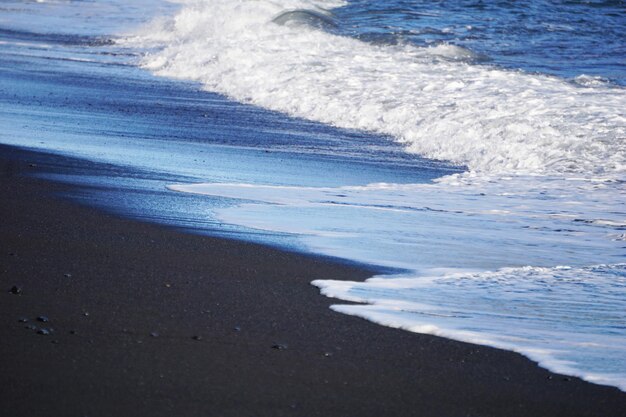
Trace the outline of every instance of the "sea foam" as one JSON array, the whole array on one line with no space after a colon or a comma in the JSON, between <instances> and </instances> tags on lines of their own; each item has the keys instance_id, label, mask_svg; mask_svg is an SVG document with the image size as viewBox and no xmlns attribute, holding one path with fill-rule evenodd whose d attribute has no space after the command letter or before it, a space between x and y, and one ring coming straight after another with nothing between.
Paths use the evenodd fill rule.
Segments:
<instances>
[{"instance_id":1,"label":"sea foam","mask_svg":"<svg viewBox=\"0 0 626 417\"><path fill-rule=\"evenodd\" d=\"M588 89L555 77L513 71L472 63L478 57L470 51L453 45L422 47L411 45L377 45L338 35L306 25L277 24L272 21L289 10L309 10L320 15L319 10L340 7L343 2L286 0L272 1L221 0L205 1L183 1L183 8L172 18L156 22L147 30L124 40L151 49L143 61L144 66L159 75L198 81L208 90L222 93L236 100L335 126L385 134L406 145L407 150L431 158L451 161L466 166L473 171L495 173L576 173L607 175L624 172L626 156L626 93L623 88L597 83L583 83Z\"/></svg>"},{"instance_id":2,"label":"sea foam","mask_svg":"<svg viewBox=\"0 0 626 417\"><path fill-rule=\"evenodd\" d=\"M383 325L511 350L521 353L556 372L579 376L592 382L617 386L626 391L626 366L615 359L626 355L623 327L626 317L623 307L626 302L626 263L579 268L566 267L542 268L533 267L507 268L491 272L450 274L439 277L425 277L373 278L363 282L314 281L325 295L368 305L333 305L336 311L365 318Z\"/></svg>"},{"instance_id":3,"label":"sea foam","mask_svg":"<svg viewBox=\"0 0 626 417\"><path fill-rule=\"evenodd\" d=\"M535 360L551 370L626 389L626 330L623 325L626 319L626 277L623 246L626 190L611 181L516 176L508 179L470 178L457 174L432 184L371 184L367 186L309 187L222 183L171 185L171 190L239 200L237 207L216 210L215 215L222 222L265 231L298 235L301 242L314 252L402 270L396 274L375 277L365 282L350 282L319 279L313 283L327 296L367 305L334 305L333 309L389 326L517 351Z\"/></svg>"}]
</instances>

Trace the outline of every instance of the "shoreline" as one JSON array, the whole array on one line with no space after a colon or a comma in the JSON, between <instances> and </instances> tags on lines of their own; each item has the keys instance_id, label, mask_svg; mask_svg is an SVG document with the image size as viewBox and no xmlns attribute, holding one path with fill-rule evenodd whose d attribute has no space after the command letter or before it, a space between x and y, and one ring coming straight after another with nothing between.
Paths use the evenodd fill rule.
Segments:
<instances>
[{"instance_id":1,"label":"shoreline","mask_svg":"<svg viewBox=\"0 0 626 417\"><path fill-rule=\"evenodd\" d=\"M126 219L58 197L72 187L31 177L42 169L61 171L71 158L49 155L32 167L30 152L0 145L1 237L0 268L2 325L0 412L10 416L90 415L177 416L218 415L227 416L334 415L507 416L618 416L626 407L626 394L613 387L595 385L576 378L551 373L516 353L388 328L330 310L334 300L324 297L310 284L314 279L365 280L375 271L326 258L286 252L257 244L185 233L168 227ZM55 330L49 335L36 334L40 328ZM13 285L21 289L20 295L10 294ZM48 323L35 320L46 315Z\"/></svg>"}]
</instances>

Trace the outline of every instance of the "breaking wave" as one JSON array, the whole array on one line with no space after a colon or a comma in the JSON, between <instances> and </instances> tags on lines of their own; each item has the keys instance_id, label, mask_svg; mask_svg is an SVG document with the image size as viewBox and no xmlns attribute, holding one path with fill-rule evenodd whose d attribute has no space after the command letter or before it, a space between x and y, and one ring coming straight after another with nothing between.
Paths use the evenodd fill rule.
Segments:
<instances>
[{"instance_id":1,"label":"breaking wave","mask_svg":"<svg viewBox=\"0 0 626 417\"><path fill-rule=\"evenodd\" d=\"M335 23L327 9L341 6L343 2L291 0L222 0L204 1L188 0L173 18L157 21L142 32L124 40L151 49L142 64L159 75L197 81L207 90L221 93L239 101L340 127L384 134L406 145L407 150L430 158L451 161L477 172L551 174L622 175L626 165L626 89L593 81L574 83L556 77L500 69L496 67L476 64L482 57L464 48L446 44L430 47L410 45L379 45L319 30L320 25ZM309 24L288 24L295 21L305 21Z\"/></svg>"}]
</instances>

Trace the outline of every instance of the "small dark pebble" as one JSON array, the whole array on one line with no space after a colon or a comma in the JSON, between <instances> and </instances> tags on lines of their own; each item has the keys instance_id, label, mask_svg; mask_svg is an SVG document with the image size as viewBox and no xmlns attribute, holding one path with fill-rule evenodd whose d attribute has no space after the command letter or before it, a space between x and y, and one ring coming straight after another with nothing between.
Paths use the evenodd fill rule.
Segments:
<instances>
[{"instance_id":1,"label":"small dark pebble","mask_svg":"<svg viewBox=\"0 0 626 417\"><path fill-rule=\"evenodd\" d=\"M23 323L27 323L29 320L26 318L22 317L18 319L18 322Z\"/></svg>"},{"instance_id":2,"label":"small dark pebble","mask_svg":"<svg viewBox=\"0 0 626 417\"><path fill-rule=\"evenodd\" d=\"M10 290L9 292L12 294L16 295L20 295L22 293L22 289L21 288L17 286L13 286Z\"/></svg>"},{"instance_id":3,"label":"small dark pebble","mask_svg":"<svg viewBox=\"0 0 626 417\"><path fill-rule=\"evenodd\" d=\"M37 167L37 165L33 163L29 164L29 167Z\"/></svg>"},{"instance_id":4,"label":"small dark pebble","mask_svg":"<svg viewBox=\"0 0 626 417\"><path fill-rule=\"evenodd\" d=\"M193 337L192 335L192 339L197 341L201 341L202 339L202 337L198 335L194 335Z\"/></svg>"},{"instance_id":5,"label":"small dark pebble","mask_svg":"<svg viewBox=\"0 0 626 417\"><path fill-rule=\"evenodd\" d=\"M235 325L234 330L238 332L242 330L241 329L239 326L236 326Z\"/></svg>"},{"instance_id":6,"label":"small dark pebble","mask_svg":"<svg viewBox=\"0 0 626 417\"><path fill-rule=\"evenodd\" d=\"M331 357L333 354L329 352L325 352L324 355L326 357Z\"/></svg>"},{"instance_id":7,"label":"small dark pebble","mask_svg":"<svg viewBox=\"0 0 626 417\"><path fill-rule=\"evenodd\" d=\"M568 377L564 377L563 380L564 381L568 382L571 381L571 378Z\"/></svg>"},{"instance_id":8,"label":"small dark pebble","mask_svg":"<svg viewBox=\"0 0 626 417\"><path fill-rule=\"evenodd\" d=\"M70 330L69 333L73 335L77 334L77 331L75 330Z\"/></svg>"},{"instance_id":9,"label":"small dark pebble","mask_svg":"<svg viewBox=\"0 0 626 417\"><path fill-rule=\"evenodd\" d=\"M31 330L36 330L37 328L36 326L32 325L28 325L23 328Z\"/></svg>"},{"instance_id":10,"label":"small dark pebble","mask_svg":"<svg viewBox=\"0 0 626 417\"><path fill-rule=\"evenodd\" d=\"M46 329L42 329L44 328L37 330L37 334L42 335L49 335L50 333L50 331Z\"/></svg>"},{"instance_id":11,"label":"small dark pebble","mask_svg":"<svg viewBox=\"0 0 626 417\"><path fill-rule=\"evenodd\" d=\"M39 316L38 318L37 316L37 321L42 322L49 322L49 318L46 316Z\"/></svg>"},{"instance_id":12,"label":"small dark pebble","mask_svg":"<svg viewBox=\"0 0 626 417\"><path fill-rule=\"evenodd\" d=\"M66 273L65 272L64 277L69 278L73 277L72 276L70 273Z\"/></svg>"},{"instance_id":13,"label":"small dark pebble","mask_svg":"<svg viewBox=\"0 0 626 417\"><path fill-rule=\"evenodd\" d=\"M150 336L155 338L158 337L159 337L159 333L157 332L152 332L151 331Z\"/></svg>"},{"instance_id":14,"label":"small dark pebble","mask_svg":"<svg viewBox=\"0 0 626 417\"><path fill-rule=\"evenodd\" d=\"M89 312L85 312L84 311L83 316L89 316Z\"/></svg>"},{"instance_id":15,"label":"small dark pebble","mask_svg":"<svg viewBox=\"0 0 626 417\"><path fill-rule=\"evenodd\" d=\"M272 346L273 349L280 350L285 350L289 347L287 345L283 344L276 344Z\"/></svg>"},{"instance_id":16,"label":"small dark pebble","mask_svg":"<svg viewBox=\"0 0 626 417\"><path fill-rule=\"evenodd\" d=\"M59 344L59 341L57 340L52 340L51 344L52 343L55 344Z\"/></svg>"}]
</instances>

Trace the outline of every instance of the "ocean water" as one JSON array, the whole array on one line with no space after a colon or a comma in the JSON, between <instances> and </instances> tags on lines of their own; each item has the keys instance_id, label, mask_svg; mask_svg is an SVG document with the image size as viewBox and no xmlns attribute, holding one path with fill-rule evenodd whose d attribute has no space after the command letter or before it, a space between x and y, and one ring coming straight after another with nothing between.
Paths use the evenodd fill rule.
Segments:
<instances>
[{"instance_id":1,"label":"ocean water","mask_svg":"<svg viewBox=\"0 0 626 417\"><path fill-rule=\"evenodd\" d=\"M79 106L68 115L32 110L32 100L4 81L0 119L11 128L0 134L0 142L72 155L143 172L109 205L167 223L198 229L210 224L211 231L237 230L240 237L379 266L388 273L360 282L339 282L320 277L314 283L324 295L338 299L332 309L389 326L517 351L552 370L626 390L626 34L626 8L623 1L483 1L185 0L169 3L78 2L4 2L0 11L0 47L5 58L5 80L15 66L31 69L54 58L55 71L75 71L90 82L104 76L140 85L127 100L145 115L129 119L107 103L108 84L100 89L99 118L87 117ZM76 176L62 181L98 185L88 201L124 182L119 178ZM184 94L167 93L178 81ZM146 191L165 196L153 204ZM95 131L74 126L81 119ZM113 115L121 127L109 128Z\"/></svg>"}]
</instances>

